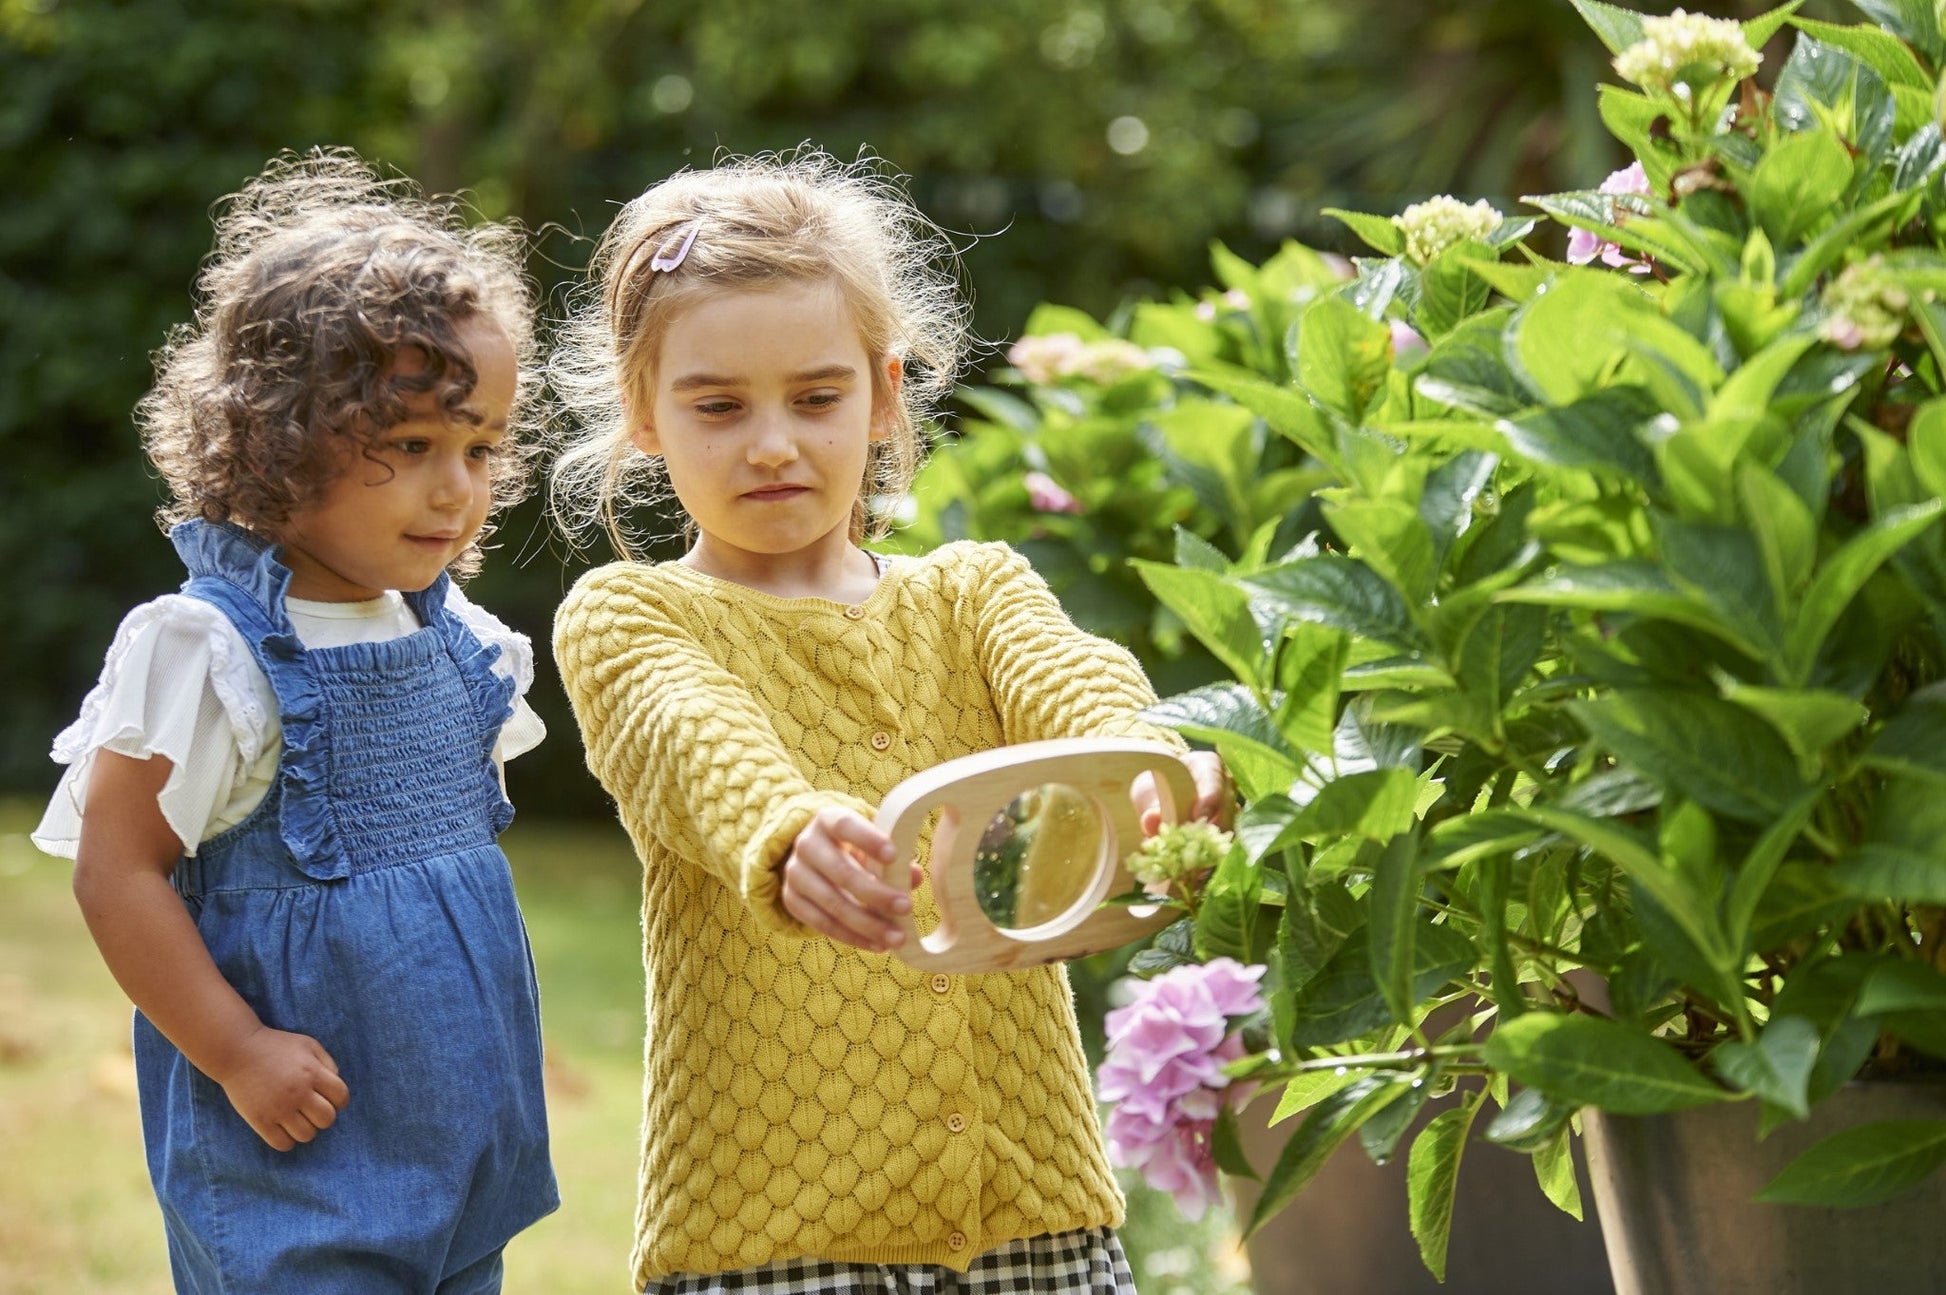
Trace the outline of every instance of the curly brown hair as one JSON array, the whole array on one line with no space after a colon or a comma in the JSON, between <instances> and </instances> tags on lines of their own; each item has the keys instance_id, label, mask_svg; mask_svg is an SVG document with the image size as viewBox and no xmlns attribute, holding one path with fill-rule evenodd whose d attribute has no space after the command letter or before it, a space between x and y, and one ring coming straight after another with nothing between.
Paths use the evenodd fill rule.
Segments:
<instances>
[{"instance_id":1,"label":"curly brown hair","mask_svg":"<svg viewBox=\"0 0 1946 1295\"><path fill-rule=\"evenodd\" d=\"M216 204L214 247L197 281L195 321L175 329L155 355L156 382L135 410L145 450L174 497L158 514L164 526L192 518L234 522L274 540L291 513L317 501L349 462L407 416L407 397L429 391L438 407L461 419L478 377L457 332L466 321L484 315L498 324L514 347L519 378L508 430L492 463L493 511L513 503L526 492L538 417L532 296L523 268L522 232L508 224L465 225L456 200L425 198L408 178L383 176L347 149L319 149L303 155L281 154L243 188ZM476 571L489 526L452 566L458 576ZM392 361L402 346L420 349L428 362L400 374Z\"/></svg>"}]
</instances>

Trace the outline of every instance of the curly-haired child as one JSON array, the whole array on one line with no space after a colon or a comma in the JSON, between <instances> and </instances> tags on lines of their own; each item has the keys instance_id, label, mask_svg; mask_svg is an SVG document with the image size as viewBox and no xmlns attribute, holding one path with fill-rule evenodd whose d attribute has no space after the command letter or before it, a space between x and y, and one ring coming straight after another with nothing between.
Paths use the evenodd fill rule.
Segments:
<instances>
[{"instance_id":1,"label":"curly-haired child","mask_svg":"<svg viewBox=\"0 0 1946 1295\"><path fill-rule=\"evenodd\" d=\"M604 237L594 269L599 288L557 360L558 379L587 432L556 464L556 505L569 522L602 520L627 554L631 505L669 486L690 521L691 547L675 562L618 562L582 577L556 615L555 648L595 772L614 798L643 863L648 1025L635 1278L651 1293L1133 1291L1114 1228L1124 1207L1104 1152L1065 972L1058 966L980 975L926 975L889 956L906 896L880 879L892 845L870 820L880 798L914 771L1003 744L1058 737L1138 735L1181 744L1136 716L1154 695L1128 652L1079 631L1022 558L1002 544L953 544L923 558L883 558L860 546L913 476L920 418L952 385L964 344L964 309L922 216L877 172L807 151L789 159L746 159L672 177L629 203ZM1195 756L1202 814L1221 797L1221 766Z\"/></svg>"},{"instance_id":2,"label":"curly-haired child","mask_svg":"<svg viewBox=\"0 0 1946 1295\"><path fill-rule=\"evenodd\" d=\"M53 750L67 770L34 838L46 851L75 857L74 892L103 958L135 1005L135 1052L145 1142L178 1290L201 1292L498 1292L506 1241L559 1204L547 1148L536 983L500 834L511 818L499 767L543 736L523 697L532 677L528 642L461 596L451 577L474 569L489 515L523 490L532 390L531 305L515 230L465 227L456 211L340 151L279 158L219 209L216 246L199 280L196 316L157 353L157 381L136 411L149 457L174 495L162 516L189 575L180 592L137 606L120 625L98 684Z\"/></svg>"}]
</instances>

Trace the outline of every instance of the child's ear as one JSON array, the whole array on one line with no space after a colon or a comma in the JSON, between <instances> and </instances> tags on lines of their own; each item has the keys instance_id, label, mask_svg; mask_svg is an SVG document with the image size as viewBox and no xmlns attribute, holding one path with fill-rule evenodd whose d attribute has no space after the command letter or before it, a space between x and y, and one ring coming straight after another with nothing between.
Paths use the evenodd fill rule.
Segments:
<instances>
[{"instance_id":1,"label":"child's ear","mask_svg":"<svg viewBox=\"0 0 1946 1295\"><path fill-rule=\"evenodd\" d=\"M631 443L643 453L651 456L660 454L660 443L652 422L646 419L634 424L630 432Z\"/></svg>"},{"instance_id":2,"label":"child's ear","mask_svg":"<svg viewBox=\"0 0 1946 1295\"><path fill-rule=\"evenodd\" d=\"M903 372L902 359L892 355L884 362L882 386L875 383L875 405L871 427L870 439L876 441L888 439L893 436L898 425L898 404Z\"/></svg>"}]
</instances>

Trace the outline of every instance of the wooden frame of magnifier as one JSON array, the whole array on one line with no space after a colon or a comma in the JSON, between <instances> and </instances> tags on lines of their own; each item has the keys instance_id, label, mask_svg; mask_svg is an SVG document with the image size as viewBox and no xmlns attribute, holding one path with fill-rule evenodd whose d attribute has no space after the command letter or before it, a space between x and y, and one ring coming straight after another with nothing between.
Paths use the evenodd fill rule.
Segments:
<instances>
[{"instance_id":1,"label":"wooden frame of magnifier","mask_svg":"<svg viewBox=\"0 0 1946 1295\"><path fill-rule=\"evenodd\" d=\"M893 952L916 969L957 973L1008 970L1075 958L1125 944L1166 926L1175 912L1157 905L1100 907L1102 900L1137 887L1122 860L1144 839L1130 796L1131 783L1143 772L1154 773L1164 822L1171 822L1195 802L1195 785L1187 767L1169 747L1133 739L1064 739L1019 744L948 761L903 780L883 800L875 822L895 843L896 859L883 870L886 883L903 890L908 886L919 835L933 810L941 812L930 843L929 879L940 917L934 931L921 937L910 913L900 919L906 941ZM1077 859L1072 864L1091 873L1088 885L1067 909L1051 920L1023 929L1001 929L980 908L974 886L975 858L985 827L1021 794L1048 783L1059 783L1089 798L1100 820L1101 840L1095 860Z\"/></svg>"}]
</instances>

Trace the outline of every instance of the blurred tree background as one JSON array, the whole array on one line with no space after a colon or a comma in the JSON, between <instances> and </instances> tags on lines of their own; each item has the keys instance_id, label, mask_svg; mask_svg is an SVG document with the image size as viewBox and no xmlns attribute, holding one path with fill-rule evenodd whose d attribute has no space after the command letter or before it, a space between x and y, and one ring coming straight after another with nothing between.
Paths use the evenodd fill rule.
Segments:
<instances>
[{"instance_id":1,"label":"blurred tree background","mask_svg":"<svg viewBox=\"0 0 1946 1295\"><path fill-rule=\"evenodd\" d=\"M699 5L606 0L0 0L0 591L12 625L0 640L0 789L45 794L57 775L45 751L94 678L115 623L132 604L173 588L180 574L151 517L159 487L141 460L128 413L150 377L147 355L190 312L189 286L210 239L206 210L281 149L342 142L438 191L465 190L485 216L518 218L538 235L533 272L555 306L617 204L675 168L811 140L846 158L866 146L909 176L919 205L959 238L982 337L1004 343L1042 299L1106 314L1123 301L1203 282L1213 239L1259 261L1286 238L1348 252L1352 241L1319 211L1332 205L1386 213L1440 191L1518 211L1518 195L1592 186L1622 159L1596 120L1592 83L1606 78L1605 54L1566 0L910 0L721 0ZM514 766L514 799L532 814L600 811L544 648L553 604L593 555L570 555L531 501L507 520L475 595L543 646L536 699L556 738ZM1690 3L1691 10L1747 18L1766 3Z\"/></svg>"}]
</instances>

